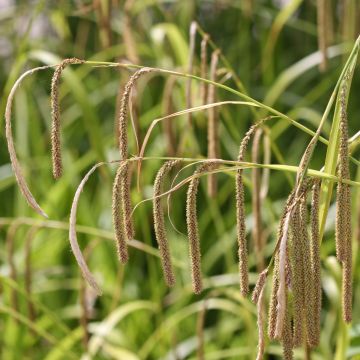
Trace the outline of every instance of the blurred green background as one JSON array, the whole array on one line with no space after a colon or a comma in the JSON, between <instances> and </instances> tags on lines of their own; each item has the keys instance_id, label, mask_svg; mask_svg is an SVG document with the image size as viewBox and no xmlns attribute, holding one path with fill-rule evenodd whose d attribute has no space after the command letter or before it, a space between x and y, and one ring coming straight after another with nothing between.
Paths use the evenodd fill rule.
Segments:
<instances>
[{"instance_id":1,"label":"blurred green background","mask_svg":"<svg viewBox=\"0 0 360 360\"><path fill-rule=\"evenodd\" d=\"M101 168L90 178L81 197L78 212L78 237L104 293L96 300L83 282L68 242L68 220L73 196L83 176L95 162L119 159L116 142L115 117L123 87L132 72L128 70L75 65L64 71L60 85L64 175L58 182L52 178L50 147L50 88L52 69L39 72L27 78L16 92L12 119L17 152L31 189L51 219L43 220L29 208L15 183L6 146L3 114L0 119L0 261L1 288L0 307L0 358L5 359L207 359L255 359L257 342L256 307L250 300L241 297L238 287L234 186L234 176L227 174L218 174L219 190L216 198L210 200L206 193L206 181L202 181L199 193L198 212L205 290L200 296L192 295L185 218L186 187L172 195L171 218L180 234L167 222L168 235L176 267L177 283L173 290L165 287L153 231L151 202L142 203L135 211L136 248L130 248L130 262L124 267L117 261L111 219L111 192L115 166ZM318 49L315 0L209 1L101 1L22 1L0 0L0 113L4 114L7 96L15 80L27 69L45 64L55 64L68 57L100 61L118 61L187 72L188 64L190 22L195 20L221 50L251 96L287 114L315 131L348 54L359 31L360 3L355 0L330 1L332 31L330 56L326 71L319 71L320 55ZM313 351L312 359L333 359L336 351L339 359L356 358L360 352L360 308L359 263L355 257L354 304L353 324L347 328L341 325L340 292L340 268L334 257L334 206L331 206L322 248L323 302L321 345ZM140 79L134 92L133 104L140 142L153 119L186 108L186 80L178 78L170 85L171 77L151 73ZM273 171L270 176L269 193L262 206L263 228L266 239L265 255L268 262L274 249L277 222L285 200L295 180L294 174ZM229 105L219 108L221 158L235 161L242 137L256 118L249 108ZM269 125L273 152L270 162L297 165L310 137L282 120L273 120ZM193 114L193 128L189 131L185 115L171 120L175 145L181 144L179 156L199 158L206 156L206 112ZM134 204L152 195L152 184L162 161L150 160L143 163L140 193L133 183L132 198ZM359 130L359 106L360 76L356 69L349 101L350 136ZM252 223L250 172L245 171L247 219L249 234L251 285L257 280L256 261L250 236ZM157 125L145 152L147 156L168 156L169 150L163 128ZM323 165L326 147L319 143L310 166L318 171ZM358 243L357 190L353 189L354 245ZM271 359L281 358L281 345L267 342L266 358ZM197 33L193 73L199 74L201 38ZM82 301L89 304L88 343L83 330L84 321ZM129 154L137 154L133 132L129 126ZM218 89L217 100L240 100L233 95ZM194 105L200 105L198 82L193 82ZM234 78L224 79L226 85L237 88ZM220 61L219 72L225 75L229 69ZM330 122L324 128L323 136L329 138ZM359 171L354 167L351 176L360 180ZM295 350L296 358L305 358L301 350ZM183 172L182 177L191 175L193 167Z\"/></svg>"}]
</instances>

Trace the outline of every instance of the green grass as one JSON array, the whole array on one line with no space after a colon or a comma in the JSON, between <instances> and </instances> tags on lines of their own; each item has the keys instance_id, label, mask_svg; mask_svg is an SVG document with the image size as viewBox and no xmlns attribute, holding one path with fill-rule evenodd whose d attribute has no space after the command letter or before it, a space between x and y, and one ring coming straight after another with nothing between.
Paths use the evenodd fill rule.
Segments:
<instances>
[{"instance_id":1,"label":"green grass","mask_svg":"<svg viewBox=\"0 0 360 360\"><path fill-rule=\"evenodd\" d=\"M197 359L198 337L197 324L205 305L204 347L205 359L255 359L257 342L256 308L249 298L240 296L237 270L234 177L236 168L244 168L251 287L257 279L256 260L251 239L252 212L251 207L251 167L270 168L269 193L262 206L263 228L267 235L265 253L267 265L275 248L277 225L285 201L294 184L301 157L320 124L322 132L309 165L308 175L323 178L321 210L323 299L321 344L311 353L314 359L355 359L360 356L360 331L358 233L358 202L360 181L358 139L352 142L351 182L353 205L354 281L353 323L347 327L341 323L341 269L335 258L333 186L337 183L336 164L338 151L339 119L337 92L347 68L355 69L348 98L349 137L358 132L359 107L356 100L360 85L357 59L358 43L354 46L358 29L354 10L344 20L339 12L334 17L334 39L329 52L328 70L322 73L318 68L321 58L317 51L316 10L312 1L290 1L288 6L279 10L270 0L254 1L252 16L248 16L244 8L245 1L197 2L133 1L128 14L136 53L140 60L136 66L114 67L115 62L128 63L131 55L124 34L125 12L113 2L99 1L102 10L92 8L92 2L57 2L58 6L40 1L33 7L20 0L1 14L0 39L7 42L0 54L0 111L4 115L6 99L16 79L30 67L58 64L62 58L77 56L87 60L86 64L68 67L63 74L60 87L64 175L58 182L52 178L50 147L50 86L53 70L44 70L27 77L17 91L11 114L16 150L30 189L50 219L43 219L29 208L19 190L12 172L6 146L3 115L0 119L0 197L0 358L5 359L140 359ZM111 217L111 192L116 166L102 166L90 178L81 195L77 212L77 236L82 249L89 249L88 264L104 294L96 300L88 326L90 337L87 353L83 345L84 332L81 326L80 290L84 284L68 241L70 207L80 181L95 163L118 160L114 123L117 93L131 75L130 68L148 66L164 70L142 77L137 84L133 104L141 145L146 138L138 190L135 179L132 185L136 239L130 243L128 265L120 265L116 255ZM205 291L199 296L192 295L185 217L186 186L195 168L194 163L206 158L206 110L198 97L201 80L198 75L201 35L205 32L211 35L210 47L221 47L220 67L232 75L224 84L216 81L222 165L218 174L219 190L216 199L207 198L206 182L202 180L199 191L198 214ZM152 223L152 185L157 171L168 156L166 140L162 130L166 121L172 123L176 144L182 144L181 156L188 167L182 171L174 184L178 189L171 193L170 208L171 221L166 221L177 281L175 288L167 289L164 283ZM250 155L243 164L235 162L241 140L250 125L268 115L274 116L264 128L270 139L271 165L250 163ZM201 26L196 39L195 75L186 75L190 22L197 20ZM186 80L193 78L193 127L189 127L186 119L185 98ZM26 242L31 236L31 294L26 291ZM266 359L282 359L281 344L266 340ZM10 274L8 247L11 234L14 245L15 279ZM129 155L139 156L132 129L129 124ZM177 77L171 94L165 92L166 81L171 76ZM163 111L170 100L175 117ZM29 304L35 308L35 321L30 321ZM296 349L295 358L304 359L302 349ZM12 302L15 293L19 306ZM348 6L359 6L355 0ZM266 286L266 302L270 291Z\"/></svg>"}]
</instances>

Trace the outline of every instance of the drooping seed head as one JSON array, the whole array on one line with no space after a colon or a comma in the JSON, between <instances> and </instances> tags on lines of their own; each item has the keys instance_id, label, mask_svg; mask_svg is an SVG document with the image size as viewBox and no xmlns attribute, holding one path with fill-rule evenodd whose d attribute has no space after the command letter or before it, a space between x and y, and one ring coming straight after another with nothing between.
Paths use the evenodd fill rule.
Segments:
<instances>
[{"instance_id":1,"label":"drooping seed head","mask_svg":"<svg viewBox=\"0 0 360 360\"><path fill-rule=\"evenodd\" d=\"M172 264L168 241L166 234L164 215L163 209L161 203L161 198L160 196L163 190L163 184L166 177L171 170L181 162L181 160L170 160L165 163L160 169L157 174L154 184L153 214L154 218L154 223L155 235L159 248L163 271L164 276L166 284L170 287L175 284L175 277L173 269Z\"/></svg>"},{"instance_id":2,"label":"drooping seed head","mask_svg":"<svg viewBox=\"0 0 360 360\"><path fill-rule=\"evenodd\" d=\"M189 249L190 255L193 290L198 295L202 290L201 260L200 243L197 216L197 208L196 203L199 181L202 174L215 168L217 164L216 162L204 162L198 167L194 173L194 177L190 181L187 193L186 208L186 215L187 229L189 241Z\"/></svg>"},{"instance_id":3,"label":"drooping seed head","mask_svg":"<svg viewBox=\"0 0 360 360\"><path fill-rule=\"evenodd\" d=\"M75 58L70 58L62 61L56 68L52 78L51 87L51 106L52 126L51 135L52 151L53 173L54 178L57 179L61 177L62 173L61 141L60 126L60 109L59 90L59 86L62 73L66 66L73 64L81 64L85 61Z\"/></svg>"}]
</instances>

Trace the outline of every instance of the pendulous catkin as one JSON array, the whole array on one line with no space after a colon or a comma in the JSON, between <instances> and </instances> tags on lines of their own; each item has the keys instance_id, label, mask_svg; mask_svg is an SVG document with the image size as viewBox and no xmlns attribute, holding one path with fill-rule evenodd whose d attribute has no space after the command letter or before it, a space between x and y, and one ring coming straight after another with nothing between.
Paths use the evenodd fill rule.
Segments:
<instances>
[{"instance_id":1,"label":"pendulous catkin","mask_svg":"<svg viewBox=\"0 0 360 360\"><path fill-rule=\"evenodd\" d=\"M274 261L274 265L272 281L272 287L269 307L268 318L268 336L270 340L274 340L275 338L275 334L277 318L277 295L279 284L279 257L277 252L274 256L275 256Z\"/></svg>"},{"instance_id":2,"label":"pendulous catkin","mask_svg":"<svg viewBox=\"0 0 360 360\"><path fill-rule=\"evenodd\" d=\"M157 174L154 183L154 188L153 211L154 222L155 236L158 244L164 276L166 284L170 287L175 284L175 277L173 269L172 264L168 241L166 234L165 222L164 217L164 212L161 203L161 199L160 195L163 190L163 183L165 178L172 169L179 164L180 164L181 160L170 160L165 163L160 169Z\"/></svg>"},{"instance_id":3,"label":"pendulous catkin","mask_svg":"<svg viewBox=\"0 0 360 360\"><path fill-rule=\"evenodd\" d=\"M123 191L128 189L123 187L124 181L124 177L127 176L128 168L127 170L128 164L126 161L120 164L117 170L113 186L112 201L112 209L113 223L114 225L116 242L119 258L122 263L126 263L128 260L128 256L127 241L128 239L125 226L129 219L126 217L125 204L122 200L125 195ZM130 194L127 195L130 197Z\"/></svg>"},{"instance_id":4,"label":"pendulous catkin","mask_svg":"<svg viewBox=\"0 0 360 360\"><path fill-rule=\"evenodd\" d=\"M215 159L219 157L219 126L217 116L217 112L215 107L208 108L208 148L207 153L208 159ZM219 53L218 51L214 51L211 58L210 75L210 80L216 81L216 72L218 63ZM217 183L215 174L209 174L208 179L208 193L210 197L215 197L217 192ZM208 97L207 101L209 105L210 104L214 103L216 99L216 89L214 85L210 85L208 89Z\"/></svg>"},{"instance_id":5,"label":"pendulous catkin","mask_svg":"<svg viewBox=\"0 0 360 360\"><path fill-rule=\"evenodd\" d=\"M304 265L303 260L304 256L303 237L302 224L299 204L297 204L292 212L291 227L292 232L291 241L291 254L292 276L293 308L294 307L293 323L294 329L294 346L300 346L303 344L304 334L303 326L305 317L304 310L305 285L304 278Z\"/></svg>"},{"instance_id":6,"label":"pendulous catkin","mask_svg":"<svg viewBox=\"0 0 360 360\"><path fill-rule=\"evenodd\" d=\"M264 320L264 286L262 286L257 301L257 315L258 337L258 351L257 355L256 360L262 360L264 355L265 349L265 341Z\"/></svg>"},{"instance_id":7,"label":"pendulous catkin","mask_svg":"<svg viewBox=\"0 0 360 360\"><path fill-rule=\"evenodd\" d=\"M239 265L240 283L240 290L243 296L247 295L249 290L248 269L248 256L246 236L245 215L244 192L243 178L242 175L243 169L238 169L236 175L235 185L236 187L236 212L237 228L238 250ZM238 161L241 162L243 161L245 156L246 150L250 141L251 137L255 131L262 122L259 122L251 127L245 135L241 143L238 157Z\"/></svg>"},{"instance_id":8,"label":"pendulous catkin","mask_svg":"<svg viewBox=\"0 0 360 360\"><path fill-rule=\"evenodd\" d=\"M190 181L187 193L186 208L186 215L187 229L189 241L189 251L191 263L192 284L194 293L199 294L202 290L201 260L200 243L197 218L197 210L196 201L199 182L202 174L215 168L218 162L214 162L207 161L200 165L193 174L194 176Z\"/></svg>"},{"instance_id":9,"label":"pendulous catkin","mask_svg":"<svg viewBox=\"0 0 360 360\"><path fill-rule=\"evenodd\" d=\"M119 145L120 159L123 160L127 159L128 151L127 119L130 96L133 88L136 82L142 75L154 70L150 68L141 68L132 75L125 86L123 95L120 102L119 118L116 121L119 127L118 129L119 139L118 143ZM118 199L121 201L125 219L124 220L124 226L127 238L130 240L134 237L134 227L132 221L131 215L132 210L130 196L130 186L131 180L129 170L129 164L126 164L122 171L122 176L118 178L119 183L118 186L121 189L122 197Z\"/></svg>"},{"instance_id":10,"label":"pendulous catkin","mask_svg":"<svg viewBox=\"0 0 360 360\"><path fill-rule=\"evenodd\" d=\"M252 183L253 185L252 198L253 220L254 224L252 228L252 236L254 243L254 248L256 256L257 262L257 267L258 271L262 271L264 267L263 248L263 240L261 214L261 194L260 169L258 168L252 168ZM251 155L251 161L258 164L260 142L263 131L261 128L257 128L255 132L252 146Z\"/></svg>"},{"instance_id":11,"label":"pendulous catkin","mask_svg":"<svg viewBox=\"0 0 360 360\"><path fill-rule=\"evenodd\" d=\"M335 227L336 254L339 261L345 261L347 257L347 252L351 250L351 224L351 202L350 185L344 183L340 181L337 185L336 218ZM346 108L346 94L347 90L345 85L341 88L340 101L340 136L339 155L338 176L340 180L348 180L350 178L349 165L348 133L348 124Z\"/></svg>"},{"instance_id":12,"label":"pendulous catkin","mask_svg":"<svg viewBox=\"0 0 360 360\"><path fill-rule=\"evenodd\" d=\"M319 180L315 180L312 189L311 212L311 230L310 249L312 280L312 292L311 299L313 312L311 317L311 321L308 325L308 343L311 348L318 346L320 339L320 326L321 304L322 291L321 288L321 271L319 225L319 203L321 182Z\"/></svg>"},{"instance_id":13,"label":"pendulous catkin","mask_svg":"<svg viewBox=\"0 0 360 360\"><path fill-rule=\"evenodd\" d=\"M257 303L261 292L265 284L267 278L268 270L269 269L266 269L261 272L257 281L254 289L252 295L252 300L255 304Z\"/></svg>"},{"instance_id":14,"label":"pendulous catkin","mask_svg":"<svg viewBox=\"0 0 360 360\"><path fill-rule=\"evenodd\" d=\"M63 60L56 68L53 75L51 83L51 110L52 124L51 135L52 153L53 175L55 179L61 178L62 173L61 141L60 126L60 111L59 90L59 86L62 73L66 66L73 64L81 64L85 61L75 58L69 58Z\"/></svg>"}]
</instances>

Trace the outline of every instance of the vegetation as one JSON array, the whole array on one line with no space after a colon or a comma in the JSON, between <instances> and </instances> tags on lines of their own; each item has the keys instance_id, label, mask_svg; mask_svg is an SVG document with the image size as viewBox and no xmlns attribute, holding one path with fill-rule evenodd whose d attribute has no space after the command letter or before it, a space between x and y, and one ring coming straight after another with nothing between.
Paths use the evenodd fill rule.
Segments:
<instances>
[{"instance_id":1,"label":"vegetation","mask_svg":"<svg viewBox=\"0 0 360 360\"><path fill-rule=\"evenodd\" d=\"M1 114L5 114L0 133L2 137L0 177L1 200L1 245L0 356L4 359L278 359L360 359L358 252L360 242L359 159L360 133L355 120L359 115L356 98L359 81L357 65L360 46L359 27L356 21L360 8L356 1L273 1L165 2L128 0L124 2L108 1L46 3L9 2L2 11Z\"/></svg>"}]
</instances>

